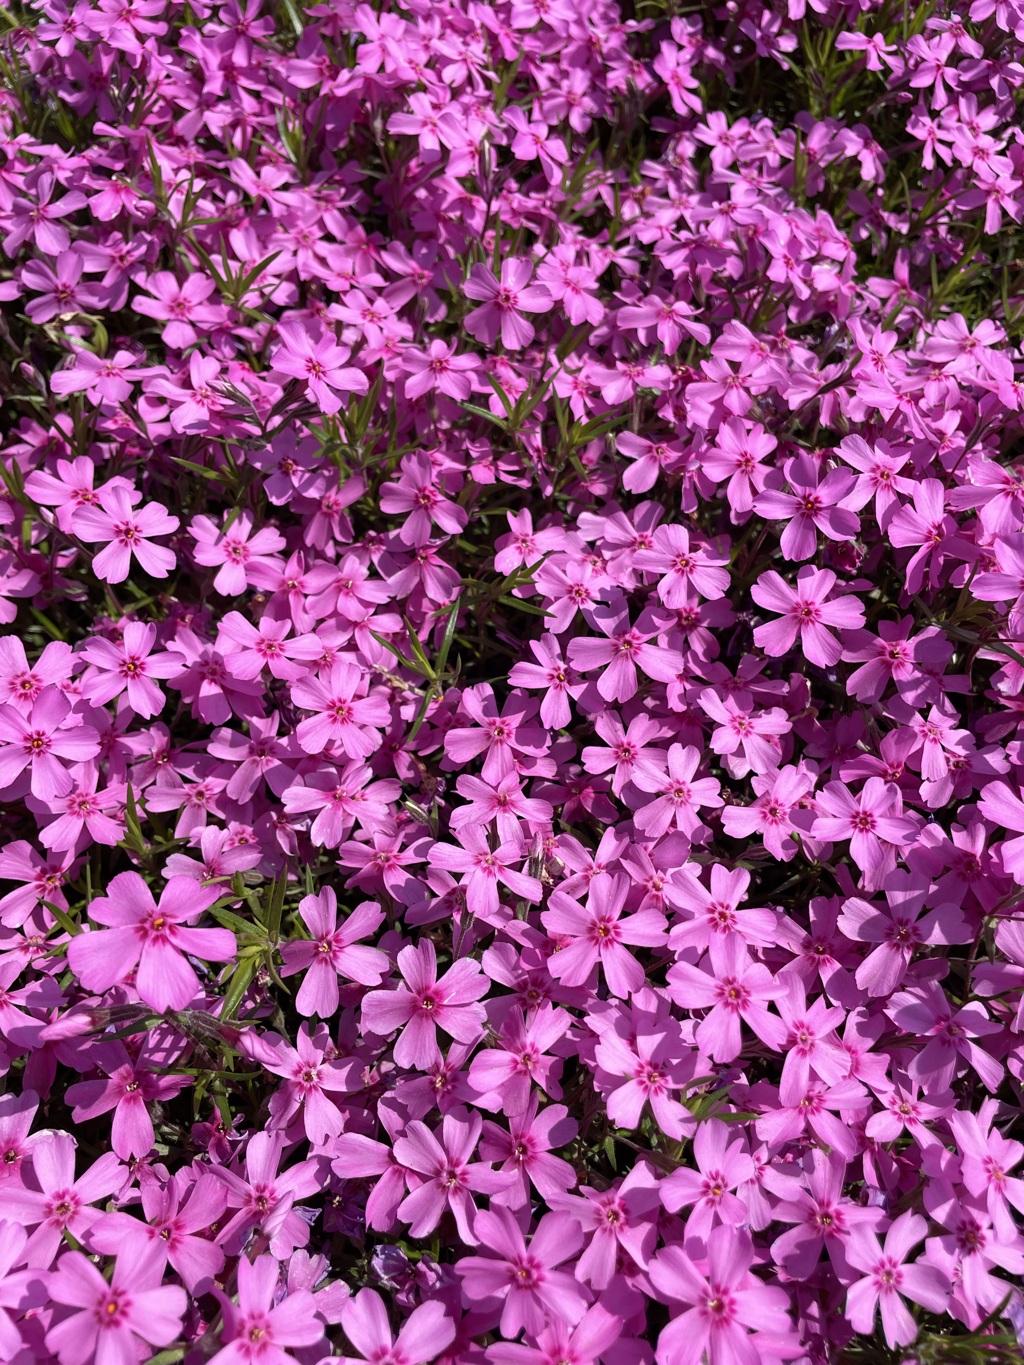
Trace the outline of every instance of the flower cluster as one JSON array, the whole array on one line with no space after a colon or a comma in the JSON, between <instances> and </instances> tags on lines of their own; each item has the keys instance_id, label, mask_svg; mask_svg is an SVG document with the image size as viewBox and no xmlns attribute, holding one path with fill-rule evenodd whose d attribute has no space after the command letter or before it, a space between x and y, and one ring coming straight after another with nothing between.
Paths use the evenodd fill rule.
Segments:
<instances>
[{"instance_id":1,"label":"flower cluster","mask_svg":"<svg viewBox=\"0 0 1024 1365\"><path fill-rule=\"evenodd\" d=\"M0 808L0 1359L13 1365L321 1365L750 1365L1018 1360L1024 1332L1024 227L1024 2L730 0L718 7L610 0L36 0L0 14Z\"/></svg>"}]
</instances>

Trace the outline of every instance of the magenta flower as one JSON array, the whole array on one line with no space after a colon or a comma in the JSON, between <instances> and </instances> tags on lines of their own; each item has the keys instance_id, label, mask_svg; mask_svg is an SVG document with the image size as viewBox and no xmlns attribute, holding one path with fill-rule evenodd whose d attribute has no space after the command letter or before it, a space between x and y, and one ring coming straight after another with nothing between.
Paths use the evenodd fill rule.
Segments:
<instances>
[{"instance_id":1,"label":"magenta flower","mask_svg":"<svg viewBox=\"0 0 1024 1365\"><path fill-rule=\"evenodd\" d=\"M338 980L339 975L366 986L378 986L389 967L387 956L378 949L360 944L358 940L372 935L385 919L383 913L372 901L363 902L348 914L339 929L335 891L326 886L319 894L306 896L299 902L298 911L311 937L285 943L280 947L283 961L282 976L288 976L304 970L305 975L296 997L295 1006L303 1015L330 1018L337 1014L340 998Z\"/></svg>"},{"instance_id":2,"label":"magenta flower","mask_svg":"<svg viewBox=\"0 0 1024 1365\"><path fill-rule=\"evenodd\" d=\"M231 961L236 953L234 934L223 928L191 928L188 923L218 900L220 893L217 887L198 886L190 877L173 877L164 885L158 905L143 878L133 871L116 875L108 885L108 894L90 902L89 918L109 927L77 935L68 946L68 962L86 989L103 993L135 971L135 985L141 998L159 1012L184 1009L201 990L199 979L185 954L210 961Z\"/></svg>"},{"instance_id":3,"label":"magenta flower","mask_svg":"<svg viewBox=\"0 0 1024 1365\"><path fill-rule=\"evenodd\" d=\"M533 1337L555 1320L574 1325L583 1315L586 1305L581 1288L570 1274L556 1268L577 1254L583 1240L577 1221L565 1213L549 1213L541 1219L528 1246L512 1213L501 1207L477 1213L473 1230L485 1255L461 1258L455 1265L467 1303L491 1303L501 1307L501 1335L512 1340L524 1329Z\"/></svg>"},{"instance_id":4,"label":"magenta flower","mask_svg":"<svg viewBox=\"0 0 1024 1365\"><path fill-rule=\"evenodd\" d=\"M58 1355L62 1365L81 1365L92 1357L98 1362L138 1360L140 1342L151 1347L168 1346L178 1338L187 1306L185 1291L178 1286L161 1286L164 1259L155 1248L146 1255L119 1256L109 1285L91 1261L79 1251L65 1252L50 1275L48 1287L53 1300L77 1310L49 1328L45 1338L48 1349Z\"/></svg>"},{"instance_id":5,"label":"magenta flower","mask_svg":"<svg viewBox=\"0 0 1024 1365\"><path fill-rule=\"evenodd\" d=\"M529 261L521 258L507 258L502 262L500 282L486 265L478 264L473 266L463 289L468 298L481 302L483 306L469 312L464 320L465 329L485 346L493 343L500 333L503 346L509 351L526 347L534 338L534 329L522 314L548 312L552 306L551 296L544 287L530 284L534 268Z\"/></svg>"},{"instance_id":6,"label":"magenta flower","mask_svg":"<svg viewBox=\"0 0 1024 1365\"><path fill-rule=\"evenodd\" d=\"M837 582L836 576L831 570L819 570L806 566L798 572L796 589L792 588L774 570L763 574L750 592L757 605L780 614L781 619L754 628L754 642L771 656L779 656L788 652L799 637L801 648L807 660L821 667L833 667L839 660L843 651L840 643L825 627L831 625L845 630L864 626L864 608L860 602L849 598L825 601Z\"/></svg>"},{"instance_id":7,"label":"magenta flower","mask_svg":"<svg viewBox=\"0 0 1024 1365\"><path fill-rule=\"evenodd\" d=\"M105 541L105 547L92 560L94 572L108 583L121 583L127 578L134 558L145 572L156 578L166 578L177 563L173 550L151 543L154 537L168 535L178 528L180 521L155 502L136 507L128 490L121 484L109 484L98 490L98 506L84 505L76 511L73 524L75 531L84 541Z\"/></svg>"},{"instance_id":8,"label":"magenta flower","mask_svg":"<svg viewBox=\"0 0 1024 1365\"><path fill-rule=\"evenodd\" d=\"M474 1043L480 1038L485 1015L483 1006L477 1003L486 992L489 984L475 961L464 959L456 961L439 980L433 943L427 938L415 946L406 946L397 954L397 964L405 984L404 988L372 990L363 999L361 1010L364 1028L383 1037L401 1029L394 1046L394 1057L398 1065L424 1071L441 1058L436 1038L438 1029L461 1042Z\"/></svg>"}]
</instances>

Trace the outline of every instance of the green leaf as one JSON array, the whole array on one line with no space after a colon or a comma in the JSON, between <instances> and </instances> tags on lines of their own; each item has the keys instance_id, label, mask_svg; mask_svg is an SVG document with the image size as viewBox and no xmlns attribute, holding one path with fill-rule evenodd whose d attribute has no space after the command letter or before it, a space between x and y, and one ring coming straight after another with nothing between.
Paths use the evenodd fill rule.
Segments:
<instances>
[{"instance_id":1,"label":"green leaf","mask_svg":"<svg viewBox=\"0 0 1024 1365\"><path fill-rule=\"evenodd\" d=\"M70 918L65 910L44 899L42 903L54 917L62 929L71 936L81 935L83 931L82 927Z\"/></svg>"},{"instance_id":2,"label":"green leaf","mask_svg":"<svg viewBox=\"0 0 1024 1365\"><path fill-rule=\"evenodd\" d=\"M261 953L248 952L240 958L230 977L224 996L224 1002L221 1014L222 1021L237 1020L237 1010L246 992L254 979Z\"/></svg>"}]
</instances>

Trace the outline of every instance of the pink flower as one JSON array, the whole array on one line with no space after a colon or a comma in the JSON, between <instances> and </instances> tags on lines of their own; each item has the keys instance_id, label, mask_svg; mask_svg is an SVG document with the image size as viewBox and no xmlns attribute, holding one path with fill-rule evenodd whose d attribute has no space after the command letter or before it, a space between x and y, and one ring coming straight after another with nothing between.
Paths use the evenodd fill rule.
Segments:
<instances>
[{"instance_id":1,"label":"pink flower","mask_svg":"<svg viewBox=\"0 0 1024 1365\"><path fill-rule=\"evenodd\" d=\"M800 1355L800 1347L789 1322L788 1297L783 1289L766 1286L750 1272L754 1251L748 1233L725 1225L713 1229L706 1241L706 1274L679 1244L666 1247L653 1259L649 1272L656 1289L670 1301L687 1306L660 1332L657 1355L658 1365L741 1365L756 1359L766 1363Z\"/></svg>"},{"instance_id":2,"label":"pink flower","mask_svg":"<svg viewBox=\"0 0 1024 1365\"><path fill-rule=\"evenodd\" d=\"M764 487L768 472L764 462L777 445L776 437L769 435L760 424L749 425L737 417L729 417L718 429L715 436L716 444L703 456L702 467L707 476L718 481L727 479L726 495L731 509L731 518L734 523L740 523L748 517L753 507L754 496Z\"/></svg>"},{"instance_id":3,"label":"pink flower","mask_svg":"<svg viewBox=\"0 0 1024 1365\"><path fill-rule=\"evenodd\" d=\"M110 583L121 583L127 578L134 558L145 572L156 578L166 578L177 562L173 550L152 543L153 537L169 535L179 527L179 518L170 515L160 504L150 503L136 508L133 496L123 484L109 483L98 491L99 506L84 505L75 512L73 523L75 532L86 542L105 541L105 548L93 557L92 566L98 576Z\"/></svg>"},{"instance_id":4,"label":"pink flower","mask_svg":"<svg viewBox=\"0 0 1024 1365\"><path fill-rule=\"evenodd\" d=\"M917 1337L917 1325L902 1301L905 1297L937 1314L946 1311L951 1287L940 1270L925 1260L909 1263L909 1254L927 1233L927 1221L910 1210L899 1216L888 1231L883 1248L873 1232L863 1227L854 1229L847 1243L846 1254L849 1264L867 1273L849 1286L846 1313L854 1330L867 1336L873 1332L879 1308L886 1342L892 1350L908 1344Z\"/></svg>"},{"instance_id":5,"label":"pink flower","mask_svg":"<svg viewBox=\"0 0 1024 1365\"><path fill-rule=\"evenodd\" d=\"M553 1201L556 1211L567 1211L583 1230L588 1242L575 1265L575 1278L599 1291L609 1288L622 1260L646 1270L656 1244L662 1203L660 1186L656 1171L641 1158L623 1180L614 1182L610 1188L599 1190L583 1185L578 1195L561 1195Z\"/></svg>"},{"instance_id":6,"label":"pink flower","mask_svg":"<svg viewBox=\"0 0 1024 1365\"><path fill-rule=\"evenodd\" d=\"M298 911L311 937L284 943L281 948L283 977L304 971L305 975L296 998L296 1008L305 1016L334 1017L339 1007L338 975L370 987L378 985L389 966L387 956L378 949L359 944L358 940L372 935L384 920L383 912L372 902L364 902L349 913L338 928L336 894L329 886L316 895L308 895L299 902Z\"/></svg>"},{"instance_id":7,"label":"pink flower","mask_svg":"<svg viewBox=\"0 0 1024 1365\"><path fill-rule=\"evenodd\" d=\"M231 961L237 952L234 937L226 928L190 928L187 923L215 903L220 895L218 887L201 887L188 877L173 877L164 885L158 906L144 880L136 872L124 872L110 880L107 895L93 900L89 907L90 919L111 927L77 935L68 946L68 962L87 990L104 992L136 971L136 988L141 998L159 1012L184 1009L200 991L200 981L185 954L212 961Z\"/></svg>"},{"instance_id":8,"label":"pink flower","mask_svg":"<svg viewBox=\"0 0 1024 1365\"><path fill-rule=\"evenodd\" d=\"M29 769L29 784L33 795L44 801L67 796L74 785L72 776L61 760L79 764L94 758L99 753L99 735L93 727L79 723L68 700L56 687L45 686L27 715L9 705L0 704L0 792L11 789L25 771Z\"/></svg>"},{"instance_id":9,"label":"pink flower","mask_svg":"<svg viewBox=\"0 0 1024 1365\"><path fill-rule=\"evenodd\" d=\"M848 1274L846 1253L855 1230L865 1225L877 1224L882 1211L866 1208L842 1197L847 1170L847 1160L836 1151L827 1155L819 1149L809 1153L810 1172L806 1177L806 1189L795 1185L774 1211L778 1221L795 1225L772 1242L772 1257L795 1279L808 1279L814 1272L824 1248L837 1272L844 1277Z\"/></svg>"},{"instance_id":10,"label":"pink flower","mask_svg":"<svg viewBox=\"0 0 1024 1365\"><path fill-rule=\"evenodd\" d=\"M848 598L825 602L836 583L836 576L831 570L817 570L807 565L798 572L796 589L792 588L774 570L763 574L750 591L754 601L769 610L780 613L782 619L754 628L754 642L771 656L779 656L788 652L799 637L803 653L810 662L821 667L833 667L842 655L841 643L824 627L831 625L844 629L860 628L864 623L864 607L859 601Z\"/></svg>"},{"instance_id":11,"label":"pink flower","mask_svg":"<svg viewBox=\"0 0 1024 1365\"><path fill-rule=\"evenodd\" d=\"M439 980L433 942L427 939L414 946L405 947L398 953L397 964L405 984L405 988L372 990L363 999L361 1011L365 1029L384 1037L399 1029L400 1034L393 1047L397 1065L424 1071L441 1058L436 1038L438 1029L461 1042L474 1043L480 1038L485 1015L483 1006L477 1003L486 992L488 984L477 963L468 959L457 960Z\"/></svg>"},{"instance_id":12,"label":"pink flower","mask_svg":"<svg viewBox=\"0 0 1024 1365\"><path fill-rule=\"evenodd\" d=\"M406 395L413 400L434 390L459 402L468 400L471 390L470 373L479 369L479 361L474 355L455 355L455 347L435 338L424 348L410 346L403 352L402 361L408 375L405 384Z\"/></svg>"},{"instance_id":13,"label":"pink flower","mask_svg":"<svg viewBox=\"0 0 1024 1365\"><path fill-rule=\"evenodd\" d=\"M548 909L541 915L545 927L563 942L548 963L551 974L569 987L586 984L595 967L600 966L609 989L616 998L624 999L645 984L645 972L625 945L656 946L665 940L665 918L660 912L648 908L622 919L629 892L629 878L599 872L591 881L585 906L556 889L551 895Z\"/></svg>"},{"instance_id":14,"label":"pink flower","mask_svg":"<svg viewBox=\"0 0 1024 1365\"><path fill-rule=\"evenodd\" d=\"M131 396L132 383L144 377L146 368L138 365L136 356L125 350L117 350L113 356L101 357L89 351L81 350L76 352L73 366L53 372L49 384L54 394L62 396L84 391L93 405L109 404L116 407Z\"/></svg>"},{"instance_id":15,"label":"pink flower","mask_svg":"<svg viewBox=\"0 0 1024 1365\"><path fill-rule=\"evenodd\" d=\"M325 414L333 415L342 408L341 394L365 394L370 386L367 377L360 369L347 365L349 350L338 346L332 334L324 332L316 343L305 329L295 323L280 323L277 329L281 344L273 354L272 365L277 372L305 381L307 397Z\"/></svg>"},{"instance_id":16,"label":"pink flower","mask_svg":"<svg viewBox=\"0 0 1024 1365\"><path fill-rule=\"evenodd\" d=\"M530 1200L530 1185L549 1202L554 1195L561 1194L576 1182L575 1172L569 1163L552 1154L552 1149L566 1145L577 1133L577 1125L568 1115L566 1105L552 1104L540 1109L540 1097L534 1093L525 1111L508 1117L508 1128L484 1121L480 1145L480 1157L487 1162L503 1162L502 1172L514 1176L513 1183L492 1197L491 1205L504 1204L513 1209L522 1208Z\"/></svg>"},{"instance_id":17,"label":"pink flower","mask_svg":"<svg viewBox=\"0 0 1024 1365\"><path fill-rule=\"evenodd\" d=\"M662 1201L671 1212L692 1206L692 1211L687 1221L687 1233L703 1239L719 1222L738 1227L747 1221L748 1213L743 1201L731 1192L754 1176L755 1168L742 1136L730 1131L729 1125L718 1119L710 1119L698 1125L693 1141L693 1153L699 1169L678 1168L661 1185Z\"/></svg>"},{"instance_id":18,"label":"pink flower","mask_svg":"<svg viewBox=\"0 0 1024 1365\"><path fill-rule=\"evenodd\" d=\"M390 708L381 695L365 696L368 677L356 664L338 662L317 678L307 678L292 685L291 696L293 703L300 708L316 712L314 716L299 722L295 734L305 753L318 754L329 748L354 760L366 760L380 745L383 737L380 732L390 721Z\"/></svg>"},{"instance_id":19,"label":"pink flower","mask_svg":"<svg viewBox=\"0 0 1024 1365\"><path fill-rule=\"evenodd\" d=\"M391 1362L396 1365L423 1365L444 1354L456 1336L456 1328L441 1303L435 1300L419 1304L407 1317L397 1337L393 1336L384 1302L374 1290L363 1288L342 1307L341 1320L345 1335L359 1353L359 1357L341 1357L349 1365L361 1365L365 1362Z\"/></svg>"},{"instance_id":20,"label":"pink flower","mask_svg":"<svg viewBox=\"0 0 1024 1365\"><path fill-rule=\"evenodd\" d=\"M180 670L178 658L167 652L152 653L158 636L155 625L129 621L124 625L120 638L114 641L93 637L84 643L80 653L94 669L85 678L85 692L93 702L105 704L126 691L129 706L141 719L148 719L160 713L166 699L155 679L171 677Z\"/></svg>"},{"instance_id":21,"label":"pink flower","mask_svg":"<svg viewBox=\"0 0 1024 1365\"><path fill-rule=\"evenodd\" d=\"M691 546L689 533L684 526L666 524L655 529L651 548L640 550L633 559L637 569L658 574L657 595L665 606L674 609L686 606L698 598L715 599L724 596L729 584L728 559L700 545Z\"/></svg>"},{"instance_id":22,"label":"pink flower","mask_svg":"<svg viewBox=\"0 0 1024 1365\"><path fill-rule=\"evenodd\" d=\"M245 1149L244 1176L224 1166L213 1166L210 1173L227 1184L229 1208L238 1210L217 1235L228 1254L236 1255L249 1240L250 1231L257 1228L267 1239L271 1255L278 1260L286 1259L297 1246L304 1246L309 1238L309 1223L302 1215L309 1210L294 1208L296 1201L311 1196L322 1189L321 1163L316 1158L294 1163L283 1172L279 1170L286 1142L283 1133L260 1130L251 1136Z\"/></svg>"},{"instance_id":23,"label":"pink flower","mask_svg":"<svg viewBox=\"0 0 1024 1365\"><path fill-rule=\"evenodd\" d=\"M399 480L382 484L380 492L380 507L383 512L400 515L403 519L398 534L402 543L414 547L429 543L434 524L449 535L459 535L469 521L466 511L444 494L439 484L438 474L427 454L415 452L403 457Z\"/></svg>"},{"instance_id":24,"label":"pink flower","mask_svg":"<svg viewBox=\"0 0 1024 1365\"><path fill-rule=\"evenodd\" d=\"M273 556L285 547L284 537L270 525L254 531L253 517L247 512L243 512L221 531L209 517L199 516L193 520L189 529L196 542L194 553L197 564L213 567L220 566L212 584L216 591L226 596L238 596L246 590L251 573L259 567L264 568L273 563Z\"/></svg>"},{"instance_id":25,"label":"pink flower","mask_svg":"<svg viewBox=\"0 0 1024 1365\"><path fill-rule=\"evenodd\" d=\"M476 1054L470 1067L468 1082L470 1089L475 1092L477 1106L491 1110L500 1109L509 1116L521 1114L528 1108L533 1085L555 1098L562 1097L557 1078L561 1071L561 1061L547 1054L564 1035L573 1021L565 1011L544 1002L527 1019L519 1008L511 1010L494 1047L485 1049Z\"/></svg>"},{"instance_id":26,"label":"pink flower","mask_svg":"<svg viewBox=\"0 0 1024 1365\"><path fill-rule=\"evenodd\" d=\"M710 777L693 779L700 761L700 752L694 747L671 744L665 759L665 768L655 777L646 771L637 771L632 778L639 791L654 793L655 798L635 811L634 822L649 838L657 838L674 828L695 840L705 828L695 812L704 807L716 808L723 804L718 780Z\"/></svg>"},{"instance_id":27,"label":"pink flower","mask_svg":"<svg viewBox=\"0 0 1024 1365\"><path fill-rule=\"evenodd\" d=\"M456 785L459 794L467 799L468 803L453 810L449 827L456 833L467 824L495 824L502 843L517 839L522 832L521 822L541 827L552 819L553 809L549 802L525 797L519 777L510 773L493 786L481 779L470 775L459 776Z\"/></svg>"},{"instance_id":28,"label":"pink flower","mask_svg":"<svg viewBox=\"0 0 1024 1365\"><path fill-rule=\"evenodd\" d=\"M207 333L226 320L227 312L221 305L206 303L215 292L215 285L212 279L201 273L190 274L182 284L171 271L157 271L146 279L143 286L152 297L141 295L132 300L132 309L141 315L167 322L162 332L162 339L170 348L183 351L197 342L197 327Z\"/></svg>"},{"instance_id":29,"label":"pink flower","mask_svg":"<svg viewBox=\"0 0 1024 1365\"><path fill-rule=\"evenodd\" d=\"M908 873L897 870L885 877L884 889L888 906L885 910L859 898L846 899L837 924L845 936L857 941L877 945L861 962L856 971L856 984L871 997L888 996L901 984L915 951L924 945L969 942L975 935L955 903L944 903L924 915L924 905L932 898L929 879L915 879Z\"/></svg>"},{"instance_id":30,"label":"pink flower","mask_svg":"<svg viewBox=\"0 0 1024 1365\"><path fill-rule=\"evenodd\" d=\"M785 474L791 492L786 493L767 487L753 499L753 509L768 520L783 520L787 522L779 544L786 559L794 561L810 558L817 548L817 530L833 541L852 541L860 528L859 518L841 503L854 488L855 480L848 470L834 469L821 480L819 468L807 456L786 463Z\"/></svg>"},{"instance_id":31,"label":"pink flower","mask_svg":"<svg viewBox=\"0 0 1024 1365\"><path fill-rule=\"evenodd\" d=\"M85 1080L70 1086L65 1094L68 1102L74 1106L73 1114L76 1124L112 1111L111 1144L114 1154L124 1160L146 1156L153 1148L155 1133L148 1104L170 1100L188 1085L188 1077L174 1074L160 1075L154 1068L168 1064L169 1059L165 1050L156 1061L145 1049L133 1061L121 1043L105 1043L98 1047L94 1059L98 1067L107 1072L107 1079Z\"/></svg>"},{"instance_id":32,"label":"pink flower","mask_svg":"<svg viewBox=\"0 0 1024 1365\"><path fill-rule=\"evenodd\" d=\"M109 1284L86 1256L76 1250L64 1253L49 1278L49 1293L55 1301L78 1310L51 1327L46 1335L46 1346L57 1355L62 1365L82 1365L91 1358L99 1364L138 1360L140 1342L152 1347L168 1346L178 1338L187 1306L186 1292L178 1286L160 1286L164 1261L155 1247L148 1254L119 1256Z\"/></svg>"},{"instance_id":33,"label":"pink flower","mask_svg":"<svg viewBox=\"0 0 1024 1365\"><path fill-rule=\"evenodd\" d=\"M434 843L429 855L430 866L450 872L463 874L467 911L487 922L493 922L501 916L498 884L502 884L515 896L535 905L542 897L542 886L538 879L519 870L526 856L522 840L518 837L491 849L484 829L468 823L460 829L458 836L461 846L444 843Z\"/></svg>"},{"instance_id":34,"label":"pink flower","mask_svg":"<svg viewBox=\"0 0 1024 1365\"><path fill-rule=\"evenodd\" d=\"M856 797L844 783L830 781L816 799L816 816L809 832L814 839L850 841L850 857L865 875L867 889L872 890L881 885L883 877L894 869L897 850L909 843L917 832L917 822L903 814L901 794L898 787L878 777L870 777Z\"/></svg>"},{"instance_id":35,"label":"pink flower","mask_svg":"<svg viewBox=\"0 0 1024 1365\"><path fill-rule=\"evenodd\" d=\"M87 202L84 195L75 189L54 202L53 195L59 182L52 172L44 170L35 178L30 193L32 198L18 197L12 207L8 232L3 241L5 253L10 257L15 256L22 245L30 239L44 256L57 257L68 250L70 243L69 230L58 220L85 207Z\"/></svg>"},{"instance_id":36,"label":"pink flower","mask_svg":"<svg viewBox=\"0 0 1024 1365\"><path fill-rule=\"evenodd\" d=\"M317 812L309 831L310 838L315 846L335 848L352 832L354 826L375 825L388 817L390 804L401 796L401 784L395 778L372 782L372 770L365 763L351 762L339 771L333 767L311 774L300 783L287 786L282 793L285 813L289 815Z\"/></svg>"},{"instance_id":37,"label":"pink flower","mask_svg":"<svg viewBox=\"0 0 1024 1365\"><path fill-rule=\"evenodd\" d=\"M996 825L1021 836L1003 842L999 847L999 854L1003 866L1018 884L1024 884L1024 802L1006 782L998 781L986 784L977 806L982 815Z\"/></svg>"},{"instance_id":38,"label":"pink flower","mask_svg":"<svg viewBox=\"0 0 1024 1365\"><path fill-rule=\"evenodd\" d=\"M661 1132L677 1141L691 1134L695 1126L693 1114L671 1095L694 1077L688 1061L680 1059L692 1053L682 1041L679 1031L666 1021L651 1020L637 1026L634 1037L624 1038L617 1027L602 1027L594 1057L608 1086L607 1109L609 1117L619 1128L639 1129L644 1108L648 1104Z\"/></svg>"},{"instance_id":39,"label":"pink flower","mask_svg":"<svg viewBox=\"0 0 1024 1365\"><path fill-rule=\"evenodd\" d=\"M654 638L665 634L666 627L657 620L649 609L642 612L634 625L630 625L628 605L624 601L596 606L592 612L593 623L607 638L582 637L571 640L568 649L569 663L581 672L602 670L597 680L598 693L608 702L628 702L638 691L638 670L651 679L671 683L683 670L683 658L677 651L650 643Z\"/></svg>"},{"instance_id":40,"label":"pink flower","mask_svg":"<svg viewBox=\"0 0 1024 1365\"><path fill-rule=\"evenodd\" d=\"M623 1320L609 1313L599 1302L590 1307L575 1327L555 1320L536 1337L536 1347L498 1341L488 1349L488 1357L501 1365L596 1365L601 1358L610 1358L622 1334Z\"/></svg>"},{"instance_id":41,"label":"pink flower","mask_svg":"<svg viewBox=\"0 0 1024 1365\"><path fill-rule=\"evenodd\" d=\"M742 1048L741 1022L745 1022L759 1038L774 1049L780 1049L787 1032L782 1020L768 1011L767 1004L777 998L779 988L766 966L751 961L747 947L738 935L712 937L709 952L710 973L679 960L668 971L668 992L673 1001L687 1010L708 1008L709 1012L698 1025L695 1036L702 1049L717 1062L728 1063L738 1056Z\"/></svg>"},{"instance_id":42,"label":"pink flower","mask_svg":"<svg viewBox=\"0 0 1024 1365\"><path fill-rule=\"evenodd\" d=\"M292 1365L294 1358L283 1347L314 1347L323 1338L323 1321L318 1317L313 1293L306 1289L297 1289L281 1299L277 1293L281 1267L273 1255L262 1255L251 1261L243 1254L238 1263L237 1306L220 1295L224 1310L226 1344L211 1358L210 1365Z\"/></svg>"},{"instance_id":43,"label":"pink flower","mask_svg":"<svg viewBox=\"0 0 1024 1365\"><path fill-rule=\"evenodd\" d=\"M9 1180L3 1184L4 1217L32 1230L25 1249L25 1258L30 1265L48 1268L64 1241L65 1231L80 1242L102 1214L90 1206L105 1199L122 1185L125 1170L112 1152L103 1153L76 1181L75 1174L75 1141L68 1133L52 1132L41 1136L32 1144L31 1157L35 1188L19 1187Z\"/></svg>"},{"instance_id":44,"label":"pink flower","mask_svg":"<svg viewBox=\"0 0 1024 1365\"><path fill-rule=\"evenodd\" d=\"M463 288L466 297L482 302L484 306L471 311L464 320L465 329L484 345L491 345L500 333L503 346L508 350L522 349L534 339L534 329L521 314L525 312L535 313L549 311L552 306L551 297L544 287L529 285L534 269L528 260L520 258L505 258L502 263L500 283L488 267L481 264L474 265Z\"/></svg>"},{"instance_id":45,"label":"pink flower","mask_svg":"<svg viewBox=\"0 0 1024 1365\"><path fill-rule=\"evenodd\" d=\"M295 1119L300 1134L304 1134L315 1148L322 1148L330 1139L338 1136L344 1127L343 1113L330 1097L336 1093L351 1092L359 1088L358 1063L351 1059L340 1060L326 1026L320 1023L311 1034L309 1023L303 1022L298 1030L294 1049L274 1034L265 1034L257 1039L245 1034L239 1045L241 1050L255 1059L270 1073L284 1078L285 1082L270 1099L270 1130L291 1129Z\"/></svg>"},{"instance_id":46,"label":"pink flower","mask_svg":"<svg viewBox=\"0 0 1024 1365\"><path fill-rule=\"evenodd\" d=\"M413 1187L397 1210L399 1219L410 1225L410 1236L420 1238L432 1233L446 1211L451 1210L462 1241L469 1245L477 1245L472 1223L478 1211L472 1193L494 1195L514 1183L511 1176L493 1171L485 1162L470 1160L479 1140L483 1121L478 1113L457 1106L445 1115L440 1133L434 1134L421 1121L413 1120L394 1144L394 1158L410 1175Z\"/></svg>"},{"instance_id":47,"label":"pink flower","mask_svg":"<svg viewBox=\"0 0 1024 1365\"><path fill-rule=\"evenodd\" d=\"M226 1203L226 1189L223 1183L208 1175L201 1175L193 1184L186 1173L178 1173L165 1185L147 1181L140 1190L145 1221L120 1211L104 1214L89 1230L89 1247L109 1255L124 1254L141 1258L154 1249L181 1276L191 1296L195 1297L201 1285L208 1284L224 1265L224 1253L202 1234L221 1219Z\"/></svg>"},{"instance_id":48,"label":"pink flower","mask_svg":"<svg viewBox=\"0 0 1024 1365\"><path fill-rule=\"evenodd\" d=\"M505 1338L514 1339L524 1328L533 1337L557 1319L574 1326L583 1315L586 1305L583 1293L573 1276L555 1268L576 1254L583 1240L577 1221L566 1214L549 1213L541 1219L528 1246L512 1213L500 1207L478 1213L473 1228L485 1255L461 1258L455 1267L467 1303L489 1302L501 1307L500 1331Z\"/></svg>"}]
</instances>

